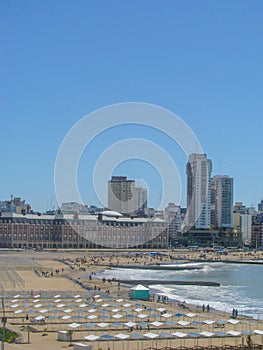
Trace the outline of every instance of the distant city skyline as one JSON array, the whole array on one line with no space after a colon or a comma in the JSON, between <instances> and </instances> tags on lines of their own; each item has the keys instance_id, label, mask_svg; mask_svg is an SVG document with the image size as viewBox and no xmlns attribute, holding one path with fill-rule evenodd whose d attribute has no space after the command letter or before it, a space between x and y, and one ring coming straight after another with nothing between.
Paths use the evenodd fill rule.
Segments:
<instances>
[{"instance_id":1,"label":"distant city skyline","mask_svg":"<svg viewBox=\"0 0 263 350\"><path fill-rule=\"evenodd\" d=\"M262 92L263 88L263 48L260 44L263 32L262 16L263 3L244 0L233 2L225 0L215 2L190 0L186 2L169 0L164 5L161 1L103 2L103 12L100 3L92 3L81 0L77 3L59 0L54 3L29 1L25 2L3 0L0 6L2 44L1 69L1 109L0 130L1 148L0 199L9 199L11 195L22 197L36 210L43 212L57 206L54 185L54 168L59 147L68 131L84 116L100 108L117 103L136 101L154 104L170 110L184 120L193 131L213 165L212 175L227 175L234 179L234 202L241 201L247 206L258 204L263 197L263 163L261 159L263 120ZM101 206L93 185L93 171L97 160L105 150L113 144L132 137L154 142L167 152L177 165L182 187L181 206L186 207L186 177L185 168L187 157L175 142L157 130L138 125L122 125L104 131L91 142L80 159L78 170L78 183L82 199L86 204ZM162 188L161 177L151 164L134 158L119 164L111 175L124 175L129 178L144 180L149 190L148 206L158 208L161 200Z\"/></svg>"}]
</instances>

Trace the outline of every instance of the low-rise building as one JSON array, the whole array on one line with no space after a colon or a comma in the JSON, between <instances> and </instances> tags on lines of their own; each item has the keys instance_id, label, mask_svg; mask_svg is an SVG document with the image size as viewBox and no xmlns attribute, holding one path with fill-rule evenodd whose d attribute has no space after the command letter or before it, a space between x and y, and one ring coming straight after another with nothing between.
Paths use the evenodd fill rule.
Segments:
<instances>
[{"instance_id":1,"label":"low-rise building","mask_svg":"<svg viewBox=\"0 0 263 350\"><path fill-rule=\"evenodd\" d=\"M105 211L95 215L65 214L59 213L55 215L40 215L30 214L24 215L13 213L3 213L0 217L0 247L5 248L96 248L129 248L133 247L154 249L161 248L166 249L169 244L167 225L166 221L156 218L127 218L118 213L110 211Z\"/></svg>"}]
</instances>

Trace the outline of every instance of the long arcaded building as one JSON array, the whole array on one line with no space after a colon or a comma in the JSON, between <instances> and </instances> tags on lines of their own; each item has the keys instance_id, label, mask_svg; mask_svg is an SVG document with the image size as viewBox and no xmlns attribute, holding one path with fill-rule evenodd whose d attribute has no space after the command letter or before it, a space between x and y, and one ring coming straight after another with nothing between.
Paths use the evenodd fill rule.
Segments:
<instances>
[{"instance_id":1,"label":"long arcaded building","mask_svg":"<svg viewBox=\"0 0 263 350\"><path fill-rule=\"evenodd\" d=\"M134 247L143 248L167 248L169 245L169 240L166 222L157 218L127 218L116 212L106 211L96 215L61 214L51 215L43 215L29 214L25 215L3 212L0 217L0 248L7 248L91 248L130 248Z\"/></svg>"}]
</instances>

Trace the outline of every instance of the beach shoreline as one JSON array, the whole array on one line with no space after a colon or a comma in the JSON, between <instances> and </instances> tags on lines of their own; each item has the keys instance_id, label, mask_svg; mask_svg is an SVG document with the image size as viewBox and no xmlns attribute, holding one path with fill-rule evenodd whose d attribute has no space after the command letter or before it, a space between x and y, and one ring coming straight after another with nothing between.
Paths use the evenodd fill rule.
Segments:
<instances>
[{"instance_id":1,"label":"beach shoreline","mask_svg":"<svg viewBox=\"0 0 263 350\"><path fill-rule=\"evenodd\" d=\"M30 300L39 294L43 297L50 293L49 303L56 293L62 292L66 295L79 295L83 297L86 293L93 296L97 294L107 298L116 300L121 298L128 303L134 303L129 298L130 286L122 284L117 281L98 278L98 275L113 264L118 265L130 263L142 264L165 263L174 263L178 260L187 262L189 257L193 259L198 257L196 253L186 254L177 251L172 258L168 251L166 256L153 257L149 254L137 253L137 255L117 252L92 251L88 250L83 252L34 252L27 253L11 252L0 256L3 260L7 256L14 261L13 269L15 269L15 264L19 264L17 271L24 281L24 287L18 284L15 288L7 283L4 292L9 305L14 297L15 293L26 295L33 293ZM165 308L167 313L197 314L197 320L210 319L229 319L230 315L218 310L210 308L209 312L203 312L201 308L196 305L184 303L177 300L159 300L155 297L152 301L138 302L150 308ZM60 321L59 325L53 322L47 325L48 330L46 338L41 335L44 331L44 326L38 326L42 331L30 334L31 338L31 344L6 344L6 349L12 349L23 348L29 350L41 350L46 348L48 339L50 349L60 349L64 347L62 343L57 341L57 333L59 329L68 329L68 322ZM238 316L239 324L234 328L238 330L245 327L263 329L263 322L248 317ZM15 330L22 332L25 341L27 334L21 330L21 324L25 323L24 319L17 317L17 324L12 324ZM85 333L90 334L89 330L84 331L76 330L74 340L83 341ZM33 263L38 263L31 268L27 266L23 269L21 259L27 259ZM188 338L184 340L190 348L195 344L195 340ZM119 341L113 341L116 350L125 346ZM151 346L151 341L144 340L140 347ZM158 339L158 347L165 345L167 341ZM221 338L214 337L212 342L220 344ZM107 349L107 342L99 342L103 349ZM168 340L178 345L181 341L173 339ZM92 329L96 334L103 335L102 331ZM166 294L154 290L155 296ZM237 338L226 338L234 344ZM151 326L153 332L158 331L158 327ZM165 326L163 331L167 333L170 329ZM130 346L138 343L130 340ZM94 342L94 349L98 348L98 344ZM200 338L200 343L208 341ZM116 333L117 329L108 332ZM125 343L128 350L128 339ZM111 347L113 342L109 342Z\"/></svg>"}]
</instances>

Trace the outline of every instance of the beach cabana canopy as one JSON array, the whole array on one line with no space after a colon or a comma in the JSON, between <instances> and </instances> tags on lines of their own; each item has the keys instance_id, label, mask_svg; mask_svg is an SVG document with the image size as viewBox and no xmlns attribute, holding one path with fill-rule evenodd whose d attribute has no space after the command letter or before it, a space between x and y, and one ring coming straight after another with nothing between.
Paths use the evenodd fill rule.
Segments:
<instances>
[{"instance_id":1,"label":"beach cabana canopy","mask_svg":"<svg viewBox=\"0 0 263 350\"><path fill-rule=\"evenodd\" d=\"M77 323L73 323L69 324L69 327L72 328L77 328L81 326L81 324Z\"/></svg>"},{"instance_id":2,"label":"beach cabana canopy","mask_svg":"<svg viewBox=\"0 0 263 350\"><path fill-rule=\"evenodd\" d=\"M155 339L155 338L159 337L159 334L155 333L147 332L149 333L143 334L143 336L151 339Z\"/></svg>"},{"instance_id":3,"label":"beach cabana canopy","mask_svg":"<svg viewBox=\"0 0 263 350\"><path fill-rule=\"evenodd\" d=\"M239 323L241 321L234 319L228 319L227 322L228 323L235 325Z\"/></svg>"},{"instance_id":4,"label":"beach cabana canopy","mask_svg":"<svg viewBox=\"0 0 263 350\"><path fill-rule=\"evenodd\" d=\"M204 324L211 325L215 323L217 321L211 320L204 320L203 322Z\"/></svg>"},{"instance_id":5,"label":"beach cabana canopy","mask_svg":"<svg viewBox=\"0 0 263 350\"><path fill-rule=\"evenodd\" d=\"M213 337L211 336L215 335L215 333L203 331L204 332L200 332L200 335L202 336L209 337Z\"/></svg>"},{"instance_id":6,"label":"beach cabana canopy","mask_svg":"<svg viewBox=\"0 0 263 350\"><path fill-rule=\"evenodd\" d=\"M161 315L161 317L168 318L174 315L167 313L165 313Z\"/></svg>"},{"instance_id":7,"label":"beach cabana canopy","mask_svg":"<svg viewBox=\"0 0 263 350\"><path fill-rule=\"evenodd\" d=\"M19 314L23 312L23 310L19 309L21 310L17 310L13 313L18 314Z\"/></svg>"},{"instance_id":8,"label":"beach cabana canopy","mask_svg":"<svg viewBox=\"0 0 263 350\"><path fill-rule=\"evenodd\" d=\"M116 338L124 340L130 337L129 335L122 333L115 335Z\"/></svg>"},{"instance_id":9,"label":"beach cabana canopy","mask_svg":"<svg viewBox=\"0 0 263 350\"><path fill-rule=\"evenodd\" d=\"M98 323L97 326L101 327L99 328L104 328L108 326L110 324L106 323L105 323L101 322L103 323Z\"/></svg>"},{"instance_id":10,"label":"beach cabana canopy","mask_svg":"<svg viewBox=\"0 0 263 350\"><path fill-rule=\"evenodd\" d=\"M186 337L188 335L185 333L179 332L175 332L171 334L174 336L180 338Z\"/></svg>"},{"instance_id":11,"label":"beach cabana canopy","mask_svg":"<svg viewBox=\"0 0 263 350\"><path fill-rule=\"evenodd\" d=\"M136 323L132 322L128 322L124 324L128 327L132 327L136 326Z\"/></svg>"},{"instance_id":12,"label":"beach cabana canopy","mask_svg":"<svg viewBox=\"0 0 263 350\"><path fill-rule=\"evenodd\" d=\"M228 331L227 334L229 334L233 336L239 336L243 333L242 332L236 331Z\"/></svg>"},{"instance_id":13,"label":"beach cabana canopy","mask_svg":"<svg viewBox=\"0 0 263 350\"><path fill-rule=\"evenodd\" d=\"M186 321L180 320L182 321L179 321L176 323L184 327L185 326L189 325L191 323Z\"/></svg>"},{"instance_id":14,"label":"beach cabana canopy","mask_svg":"<svg viewBox=\"0 0 263 350\"><path fill-rule=\"evenodd\" d=\"M93 334L86 336L83 338L89 341L95 341L99 339L100 337L96 335L91 335Z\"/></svg>"},{"instance_id":15,"label":"beach cabana canopy","mask_svg":"<svg viewBox=\"0 0 263 350\"><path fill-rule=\"evenodd\" d=\"M151 322L151 324L157 327L161 326L162 324L163 326L163 322L153 321L155 322Z\"/></svg>"}]
</instances>

